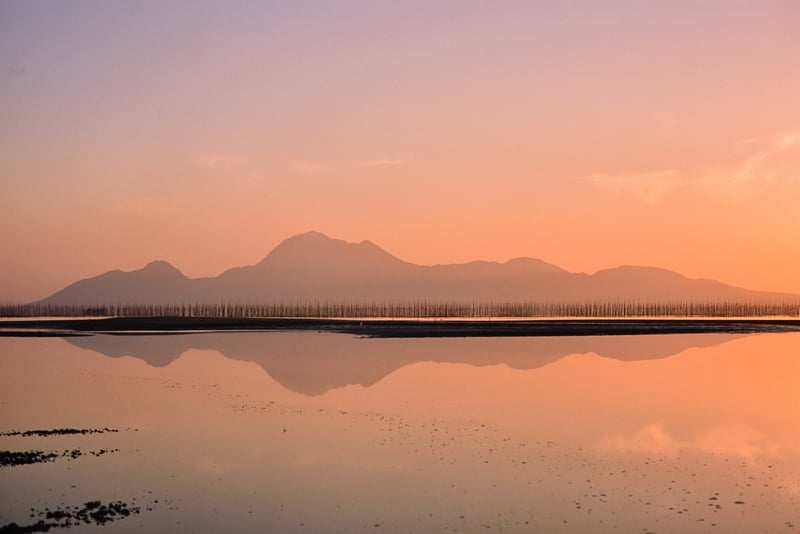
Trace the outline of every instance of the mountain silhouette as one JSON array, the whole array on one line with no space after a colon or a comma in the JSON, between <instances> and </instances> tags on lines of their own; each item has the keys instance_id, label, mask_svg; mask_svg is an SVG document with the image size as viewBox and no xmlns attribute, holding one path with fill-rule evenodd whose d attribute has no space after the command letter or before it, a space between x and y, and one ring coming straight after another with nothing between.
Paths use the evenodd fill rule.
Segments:
<instances>
[{"instance_id":1,"label":"mountain silhouette","mask_svg":"<svg viewBox=\"0 0 800 534\"><path fill-rule=\"evenodd\" d=\"M206 303L232 302L236 303L347 302L425 301L456 302L574 302L628 300L649 301L719 301L774 302L799 299L798 295L753 291L728 285L717 281L690 279L672 271L651 267L622 266L599 271L595 274L573 273L541 260L530 258L515 258L504 263L478 261L462 264L423 266L401 260L369 241L353 243L330 238L320 232L309 232L286 239L255 265L233 268L215 277L191 279L166 262L156 261L139 270L129 272L113 271L74 283L41 301L45 304L74 305Z\"/></svg>"},{"instance_id":2,"label":"mountain silhouette","mask_svg":"<svg viewBox=\"0 0 800 534\"><path fill-rule=\"evenodd\" d=\"M468 344L458 339L370 339L341 334L306 332L204 332L185 335L117 335L101 334L63 338L73 345L112 357L132 356L154 367L166 367L189 349L213 350L232 360L254 362L266 371L272 378L291 391L312 396L349 385L370 387L400 368L420 362L459 363L475 366L503 365L520 370L532 370L551 364L569 355L593 352L597 355L622 361L639 361L666 358L693 348L711 347L746 336L738 334L709 334L677 335L508 338L472 338Z\"/></svg>"}]
</instances>

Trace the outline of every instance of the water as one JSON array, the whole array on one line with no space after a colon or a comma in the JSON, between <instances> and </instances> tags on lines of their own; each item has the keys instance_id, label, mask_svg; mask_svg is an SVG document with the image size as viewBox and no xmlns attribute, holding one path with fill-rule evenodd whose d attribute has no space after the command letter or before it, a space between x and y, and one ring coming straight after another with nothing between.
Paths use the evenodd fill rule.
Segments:
<instances>
[{"instance_id":1,"label":"water","mask_svg":"<svg viewBox=\"0 0 800 534\"><path fill-rule=\"evenodd\" d=\"M0 338L0 432L66 428L118 430L81 435L0 436L0 450L56 452L60 456L46 463L0 467L0 523L35 524L46 512L93 501L122 501L139 512L104 525L104 531L245 532L479 532L791 532L800 528L800 334L464 339L363 339L337 334L281 332L127 336L107 335L69 338ZM81 452L75 459L63 451Z\"/></svg>"}]
</instances>

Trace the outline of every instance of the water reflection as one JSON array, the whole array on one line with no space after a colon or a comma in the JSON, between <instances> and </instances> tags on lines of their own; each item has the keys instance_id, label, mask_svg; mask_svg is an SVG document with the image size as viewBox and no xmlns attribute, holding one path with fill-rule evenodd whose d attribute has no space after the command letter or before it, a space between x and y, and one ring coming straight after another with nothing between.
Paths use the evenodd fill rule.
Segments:
<instances>
[{"instance_id":1,"label":"water reflection","mask_svg":"<svg viewBox=\"0 0 800 534\"><path fill-rule=\"evenodd\" d=\"M376 340L325 333L205 333L176 336L101 336L68 339L0 339L0 430L67 427L120 429L118 433L52 437L0 436L0 450L115 449L113 454L0 470L0 524L27 519L28 510L116 499L154 509L103 528L108 531L247 532L419 532L500 530L514 532L792 532L800 517L800 334L741 336L696 335L611 338Z\"/></svg>"},{"instance_id":2,"label":"water reflection","mask_svg":"<svg viewBox=\"0 0 800 534\"><path fill-rule=\"evenodd\" d=\"M132 356L157 367L166 366L190 349L214 350L233 360L253 362L259 365L273 378L290 390L308 395L318 395L348 385L371 386L398 369L418 362L463 363L475 366L506 365L514 369L525 370L540 368L573 354L593 353L606 357L624 361L650 360L669 357L689 349L715 346L745 336L726 334L623 336L515 338L429 339L384 339L354 338L348 335L295 332L224 332L177 335L100 335L64 338L79 347L96 351L111 357Z\"/></svg>"}]
</instances>

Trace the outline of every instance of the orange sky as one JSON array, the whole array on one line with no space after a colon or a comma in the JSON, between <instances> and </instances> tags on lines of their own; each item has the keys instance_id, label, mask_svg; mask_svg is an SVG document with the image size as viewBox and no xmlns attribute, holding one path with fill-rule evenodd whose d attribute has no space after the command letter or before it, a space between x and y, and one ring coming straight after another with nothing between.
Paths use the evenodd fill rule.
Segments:
<instances>
[{"instance_id":1,"label":"orange sky","mask_svg":"<svg viewBox=\"0 0 800 534\"><path fill-rule=\"evenodd\" d=\"M133 270L154 259L166 259L190 276L213 276L230 267L255 263L284 238L311 229L351 241L371 240L403 259L424 264L535 256L575 271L593 271L622 264L654 265L751 288L800 292L800 67L800 8L796 2L642 2L630 0L583 3L537 2L498 5L479 2L262 2L232 8L211 2L38 3L7 1L0 8L0 302L40 299L75 280L116 268Z\"/></svg>"}]
</instances>

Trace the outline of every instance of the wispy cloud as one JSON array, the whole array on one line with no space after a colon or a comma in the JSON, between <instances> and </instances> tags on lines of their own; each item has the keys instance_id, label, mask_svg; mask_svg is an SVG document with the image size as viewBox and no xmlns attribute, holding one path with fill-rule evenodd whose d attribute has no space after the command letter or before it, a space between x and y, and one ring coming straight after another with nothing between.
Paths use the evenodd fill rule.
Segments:
<instances>
[{"instance_id":1,"label":"wispy cloud","mask_svg":"<svg viewBox=\"0 0 800 534\"><path fill-rule=\"evenodd\" d=\"M672 190L682 185L683 181L676 169L662 170L644 173L620 174L613 175L603 174L590 175L587 179L599 187L618 192L630 193L649 202L655 202Z\"/></svg>"},{"instance_id":2,"label":"wispy cloud","mask_svg":"<svg viewBox=\"0 0 800 534\"><path fill-rule=\"evenodd\" d=\"M229 171L239 168L247 162L244 158L216 153L201 153L192 158L191 163L196 166L207 170L216 171Z\"/></svg>"},{"instance_id":3,"label":"wispy cloud","mask_svg":"<svg viewBox=\"0 0 800 534\"><path fill-rule=\"evenodd\" d=\"M413 163L409 160L405 159L391 159L388 158L384 159L378 159L366 160L359 162L358 166L371 167L403 166L410 165Z\"/></svg>"},{"instance_id":4,"label":"wispy cloud","mask_svg":"<svg viewBox=\"0 0 800 534\"><path fill-rule=\"evenodd\" d=\"M28 73L28 69L27 68L15 65L11 65L7 66L7 71L14 75L19 76L24 76Z\"/></svg>"},{"instance_id":5,"label":"wispy cloud","mask_svg":"<svg viewBox=\"0 0 800 534\"><path fill-rule=\"evenodd\" d=\"M317 162L303 161L292 164L292 169L297 172L306 175L311 175L318 174L322 170L323 166Z\"/></svg>"},{"instance_id":6,"label":"wispy cloud","mask_svg":"<svg viewBox=\"0 0 800 534\"><path fill-rule=\"evenodd\" d=\"M703 176L698 185L706 189L710 194L713 190L720 194L733 198L748 196L761 187L782 180L797 180L800 176L796 168L794 173L785 169L776 161L778 155L797 148L800 144L800 136L794 132L788 132L776 136L768 141L750 139L739 142L737 146L746 146L754 148L745 158L732 167L715 169Z\"/></svg>"},{"instance_id":7,"label":"wispy cloud","mask_svg":"<svg viewBox=\"0 0 800 534\"><path fill-rule=\"evenodd\" d=\"M800 148L800 135L795 132L786 132L767 139L750 138L733 144L734 148L741 151L742 147L748 149L734 159L732 163L709 168L686 170L671 169L650 171L638 173L612 174L597 173L587 176L586 180L603 189L636 196L647 202L655 203L674 190L681 189L713 197L734 200L745 198L774 183L790 180L800 180L800 171L797 167L788 169L779 156Z\"/></svg>"},{"instance_id":8,"label":"wispy cloud","mask_svg":"<svg viewBox=\"0 0 800 534\"><path fill-rule=\"evenodd\" d=\"M679 121L678 117L675 114L663 112L651 115L648 120L656 126L661 129L669 129L674 127L678 125Z\"/></svg>"},{"instance_id":9,"label":"wispy cloud","mask_svg":"<svg viewBox=\"0 0 800 534\"><path fill-rule=\"evenodd\" d=\"M324 170L329 171L343 171L354 168L359 168L368 167L372 168L383 167L397 167L410 165L414 164L411 160L399 158L383 158L381 159L376 159L333 161L317 162L319 161L302 161L291 164L292 170L301 174L308 175L314 175L318 174Z\"/></svg>"}]
</instances>

